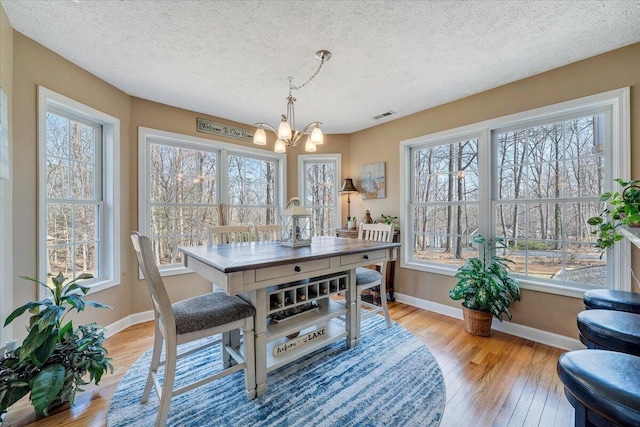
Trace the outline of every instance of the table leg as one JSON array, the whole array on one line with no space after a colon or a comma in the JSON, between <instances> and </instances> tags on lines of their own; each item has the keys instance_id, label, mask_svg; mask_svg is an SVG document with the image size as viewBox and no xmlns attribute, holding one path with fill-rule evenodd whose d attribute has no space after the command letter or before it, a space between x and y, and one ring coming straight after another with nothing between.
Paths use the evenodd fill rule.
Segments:
<instances>
[{"instance_id":1,"label":"table leg","mask_svg":"<svg viewBox=\"0 0 640 427\"><path fill-rule=\"evenodd\" d=\"M256 395L261 396L266 392L267 386L267 366L266 347L267 343L266 330L267 311L266 288L254 290L251 295L251 304L256 308L255 325L255 358L256 380Z\"/></svg>"},{"instance_id":2,"label":"table leg","mask_svg":"<svg viewBox=\"0 0 640 427\"><path fill-rule=\"evenodd\" d=\"M345 295L345 303L347 307L346 322L345 326L347 331L347 347L350 348L357 346L360 338L360 332L357 328L356 295L356 278L355 269L350 270L348 285Z\"/></svg>"}]
</instances>

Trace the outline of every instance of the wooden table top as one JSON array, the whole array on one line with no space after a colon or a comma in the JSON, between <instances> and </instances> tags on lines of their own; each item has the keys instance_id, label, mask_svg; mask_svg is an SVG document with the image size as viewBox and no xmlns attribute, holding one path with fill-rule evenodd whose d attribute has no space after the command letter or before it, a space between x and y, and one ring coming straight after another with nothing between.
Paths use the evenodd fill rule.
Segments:
<instances>
[{"instance_id":1,"label":"wooden table top","mask_svg":"<svg viewBox=\"0 0 640 427\"><path fill-rule=\"evenodd\" d=\"M400 246L400 243L392 242L388 243L346 238L323 236L313 238L310 246L294 248L283 246L278 241L252 242L219 245L184 247L178 248L181 252L217 269L224 273L228 273L289 264L293 262L305 261L364 252L381 249L386 249Z\"/></svg>"}]
</instances>

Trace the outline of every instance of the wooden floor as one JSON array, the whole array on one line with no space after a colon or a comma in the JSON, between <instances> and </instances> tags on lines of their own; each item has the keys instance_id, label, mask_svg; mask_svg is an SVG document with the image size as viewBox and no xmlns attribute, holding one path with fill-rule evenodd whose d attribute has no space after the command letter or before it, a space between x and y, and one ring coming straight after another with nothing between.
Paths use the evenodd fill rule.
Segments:
<instances>
[{"instance_id":1,"label":"wooden floor","mask_svg":"<svg viewBox=\"0 0 640 427\"><path fill-rule=\"evenodd\" d=\"M463 332L462 321L398 303L390 303L391 317L424 342L437 359L445 377L447 401L441 427L526 426L573 426L573 409L564 397L562 384L556 375L556 363L561 350L502 333L493 331L490 338L475 337ZM9 412L2 426L105 426L109 401L120 379L136 359L152 346L153 323L149 322L133 326L107 340L106 345L116 370L114 374L105 376L98 387L92 386L77 395L76 404L70 409L65 409L46 418L36 420L29 402L24 400L15 405Z\"/></svg>"}]
</instances>

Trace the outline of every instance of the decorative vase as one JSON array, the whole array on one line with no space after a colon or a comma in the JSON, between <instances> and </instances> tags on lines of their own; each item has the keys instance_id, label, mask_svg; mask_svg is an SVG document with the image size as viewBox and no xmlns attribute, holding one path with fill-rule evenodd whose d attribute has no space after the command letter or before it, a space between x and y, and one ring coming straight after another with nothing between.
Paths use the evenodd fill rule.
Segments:
<instances>
[{"instance_id":1,"label":"decorative vase","mask_svg":"<svg viewBox=\"0 0 640 427\"><path fill-rule=\"evenodd\" d=\"M465 331L470 334L484 337L488 337L490 334L493 315L492 313L488 312L473 310L469 309L463 305L462 307Z\"/></svg>"},{"instance_id":2,"label":"decorative vase","mask_svg":"<svg viewBox=\"0 0 640 427\"><path fill-rule=\"evenodd\" d=\"M348 221L347 224L347 228L350 229L355 229L356 227L354 222L352 221Z\"/></svg>"}]
</instances>

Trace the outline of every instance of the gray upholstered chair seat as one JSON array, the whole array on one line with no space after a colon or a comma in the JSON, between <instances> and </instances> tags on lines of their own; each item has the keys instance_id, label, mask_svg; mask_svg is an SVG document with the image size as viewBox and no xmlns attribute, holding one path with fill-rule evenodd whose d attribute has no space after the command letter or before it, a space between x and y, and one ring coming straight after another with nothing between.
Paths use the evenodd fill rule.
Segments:
<instances>
[{"instance_id":1,"label":"gray upholstered chair seat","mask_svg":"<svg viewBox=\"0 0 640 427\"><path fill-rule=\"evenodd\" d=\"M223 292L214 292L180 301L172 304L173 311L175 317L177 333L182 334L212 328L254 316L255 314L255 308L238 297L228 295Z\"/></svg>"},{"instance_id":2,"label":"gray upholstered chair seat","mask_svg":"<svg viewBox=\"0 0 640 427\"><path fill-rule=\"evenodd\" d=\"M373 283L379 284L381 280L381 274L377 271L369 268L363 267L358 267L356 270L356 286L366 286Z\"/></svg>"}]
</instances>

